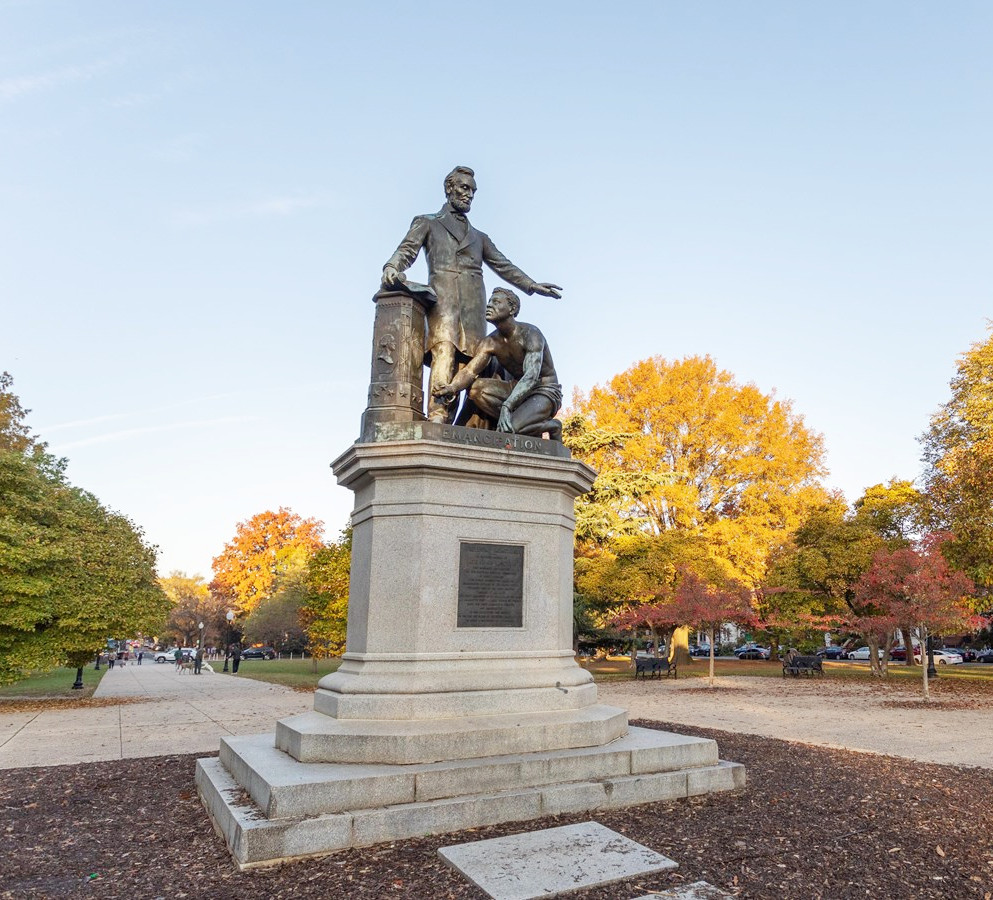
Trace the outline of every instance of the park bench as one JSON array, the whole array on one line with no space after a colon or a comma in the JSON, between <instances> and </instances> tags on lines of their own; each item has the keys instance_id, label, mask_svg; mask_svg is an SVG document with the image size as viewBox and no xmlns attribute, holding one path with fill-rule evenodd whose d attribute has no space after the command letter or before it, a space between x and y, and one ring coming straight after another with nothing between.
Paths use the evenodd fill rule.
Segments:
<instances>
[{"instance_id":1,"label":"park bench","mask_svg":"<svg viewBox=\"0 0 993 900\"><path fill-rule=\"evenodd\" d=\"M636 658L636 666L635 679L640 676L654 678L667 677L671 674L674 679L677 678L677 666L675 660L670 664L669 660L661 658Z\"/></svg>"},{"instance_id":2,"label":"park bench","mask_svg":"<svg viewBox=\"0 0 993 900\"><path fill-rule=\"evenodd\" d=\"M818 675L823 676L823 669L821 657L815 656L807 656L796 654L794 655L788 655L783 660L783 677L785 678L788 674L793 677Z\"/></svg>"}]
</instances>

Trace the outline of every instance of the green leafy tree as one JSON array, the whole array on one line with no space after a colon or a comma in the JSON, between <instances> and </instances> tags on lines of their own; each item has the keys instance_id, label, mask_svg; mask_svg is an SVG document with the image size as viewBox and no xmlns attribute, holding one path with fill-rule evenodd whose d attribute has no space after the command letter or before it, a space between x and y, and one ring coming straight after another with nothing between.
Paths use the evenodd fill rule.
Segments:
<instances>
[{"instance_id":1,"label":"green leafy tree","mask_svg":"<svg viewBox=\"0 0 993 900\"><path fill-rule=\"evenodd\" d=\"M0 684L18 680L32 670L45 670L70 662L78 667L83 659L91 659L109 636L156 630L163 623L169 602L155 581L156 549L147 544L140 529L128 519L103 507L93 495L73 486L65 479L65 462L49 455L23 424L25 412L10 391L10 377L0 378Z\"/></svg>"},{"instance_id":2,"label":"green leafy tree","mask_svg":"<svg viewBox=\"0 0 993 900\"><path fill-rule=\"evenodd\" d=\"M346 529L338 541L322 548L310 559L306 579L307 597L301 608L301 618L311 651L315 659L339 654L344 649L346 640L351 554L351 529Z\"/></svg>"},{"instance_id":3,"label":"green leafy tree","mask_svg":"<svg viewBox=\"0 0 993 900\"><path fill-rule=\"evenodd\" d=\"M953 565L969 574L987 598L993 591L993 387L993 334L984 341L975 343L959 360L955 377L951 381L951 397L932 417L929 430L922 439L926 469L924 479L930 527L936 531L946 531L953 535L943 551Z\"/></svg>"},{"instance_id":4,"label":"green leafy tree","mask_svg":"<svg viewBox=\"0 0 993 900\"><path fill-rule=\"evenodd\" d=\"M45 445L39 442L25 423L25 419L30 411L23 408L18 397L12 391L13 377L5 371L0 374L0 450L9 450L21 453L27 453L35 449L44 450Z\"/></svg>"},{"instance_id":5,"label":"green leafy tree","mask_svg":"<svg viewBox=\"0 0 993 900\"><path fill-rule=\"evenodd\" d=\"M909 482L893 480L888 484L871 486L850 510L839 495L813 510L788 543L777 551L759 599L759 617L768 629L788 633L813 629L844 628L862 635L870 649L870 670L877 675L885 675L890 647L901 624L868 594L859 592L858 585L879 551L893 551L908 546L919 515L920 497ZM880 647L884 651L882 660L877 658Z\"/></svg>"}]
</instances>

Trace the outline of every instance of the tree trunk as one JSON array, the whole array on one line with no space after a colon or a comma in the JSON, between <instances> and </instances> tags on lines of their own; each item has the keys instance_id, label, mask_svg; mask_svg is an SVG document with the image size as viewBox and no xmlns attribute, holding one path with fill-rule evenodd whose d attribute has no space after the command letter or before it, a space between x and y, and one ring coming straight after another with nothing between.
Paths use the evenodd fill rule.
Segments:
<instances>
[{"instance_id":1,"label":"tree trunk","mask_svg":"<svg viewBox=\"0 0 993 900\"><path fill-rule=\"evenodd\" d=\"M887 673L890 652L892 648L895 637L895 632L888 632L884 641L883 652L880 662L880 675L885 678Z\"/></svg>"},{"instance_id":2,"label":"tree trunk","mask_svg":"<svg viewBox=\"0 0 993 900\"><path fill-rule=\"evenodd\" d=\"M867 644L869 651L869 663L870 673L877 677L881 677L880 663L879 658L879 648L878 641L875 635L867 636Z\"/></svg>"},{"instance_id":3,"label":"tree trunk","mask_svg":"<svg viewBox=\"0 0 993 900\"><path fill-rule=\"evenodd\" d=\"M711 687L714 687L715 669L715 657L714 636L715 630L713 626L708 629L709 649L709 682Z\"/></svg>"},{"instance_id":4,"label":"tree trunk","mask_svg":"<svg viewBox=\"0 0 993 900\"><path fill-rule=\"evenodd\" d=\"M913 648L914 646L914 629L909 625L901 625L900 630L904 637L904 644L907 651L905 665L912 666L916 665Z\"/></svg>"},{"instance_id":5,"label":"tree trunk","mask_svg":"<svg viewBox=\"0 0 993 900\"><path fill-rule=\"evenodd\" d=\"M923 658L923 654L927 645L927 631L925 626L922 622L919 626L919 631L921 639L922 653L922 675L923 695L925 702L930 702L928 670L928 666ZM913 651L909 651L911 656Z\"/></svg>"},{"instance_id":6,"label":"tree trunk","mask_svg":"<svg viewBox=\"0 0 993 900\"><path fill-rule=\"evenodd\" d=\"M681 667L687 665L691 660L688 648L689 630L689 626L681 626L674 629L671 637L668 658L670 662L675 661L677 665Z\"/></svg>"}]
</instances>

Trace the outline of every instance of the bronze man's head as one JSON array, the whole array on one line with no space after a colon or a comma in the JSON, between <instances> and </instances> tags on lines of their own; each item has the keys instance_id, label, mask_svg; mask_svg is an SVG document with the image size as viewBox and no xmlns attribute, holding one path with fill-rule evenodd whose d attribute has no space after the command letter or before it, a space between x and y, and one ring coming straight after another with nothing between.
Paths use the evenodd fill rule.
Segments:
<instances>
[{"instance_id":1,"label":"bronze man's head","mask_svg":"<svg viewBox=\"0 0 993 900\"><path fill-rule=\"evenodd\" d=\"M487 306L486 317L487 321L499 321L506 317L503 312L504 305L510 315L515 317L520 313L521 302L519 297L511 290L501 287L497 287L492 292Z\"/></svg>"},{"instance_id":2,"label":"bronze man's head","mask_svg":"<svg viewBox=\"0 0 993 900\"><path fill-rule=\"evenodd\" d=\"M473 169L463 166L458 166L445 177L444 186L447 200L458 212L465 213L469 211L476 188Z\"/></svg>"}]
</instances>

